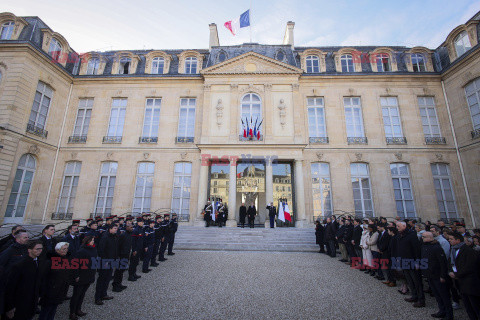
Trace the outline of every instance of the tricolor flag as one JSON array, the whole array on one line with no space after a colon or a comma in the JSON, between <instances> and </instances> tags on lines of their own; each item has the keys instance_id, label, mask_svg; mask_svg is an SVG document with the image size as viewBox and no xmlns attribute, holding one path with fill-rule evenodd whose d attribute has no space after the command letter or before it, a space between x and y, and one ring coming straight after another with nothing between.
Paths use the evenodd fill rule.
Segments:
<instances>
[{"instance_id":1,"label":"tricolor flag","mask_svg":"<svg viewBox=\"0 0 480 320\"><path fill-rule=\"evenodd\" d=\"M212 214L212 220L215 221L216 221L216 216L215 218L216 211L216 207L217 205L216 201L213 201L212 206L212 211L211 216Z\"/></svg>"},{"instance_id":2,"label":"tricolor flag","mask_svg":"<svg viewBox=\"0 0 480 320\"><path fill-rule=\"evenodd\" d=\"M240 28L246 27L250 26L250 19L249 10L248 10L243 13L242 13L240 17L224 23L224 25L234 36Z\"/></svg>"},{"instance_id":3,"label":"tricolor flag","mask_svg":"<svg viewBox=\"0 0 480 320\"><path fill-rule=\"evenodd\" d=\"M289 221L289 222L293 221L291 219L290 211L289 213L289 208L287 203L285 203L284 206L284 213L285 219Z\"/></svg>"},{"instance_id":4,"label":"tricolor flag","mask_svg":"<svg viewBox=\"0 0 480 320\"><path fill-rule=\"evenodd\" d=\"M284 213L283 202L280 202L279 200L278 211L278 219L282 221L283 222L285 222L285 217Z\"/></svg>"}]
</instances>

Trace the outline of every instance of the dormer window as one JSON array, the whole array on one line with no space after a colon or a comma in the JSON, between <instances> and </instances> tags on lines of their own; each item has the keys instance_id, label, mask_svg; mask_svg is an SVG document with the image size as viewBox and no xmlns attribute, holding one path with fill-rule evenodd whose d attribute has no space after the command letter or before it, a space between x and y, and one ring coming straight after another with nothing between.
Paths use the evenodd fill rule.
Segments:
<instances>
[{"instance_id":1,"label":"dormer window","mask_svg":"<svg viewBox=\"0 0 480 320\"><path fill-rule=\"evenodd\" d=\"M391 71L390 60L389 55L384 53L381 53L376 55L377 71L378 72L387 72Z\"/></svg>"},{"instance_id":2,"label":"dormer window","mask_svg":"<svg viewBox=\"0 0 480 320\"><path fill-rule=\"evenodd\" d=\"M164 58L160 57L157 57L152 60L152 69L151 73L154 74L163 74L164 72L165 61Z\"/></svg>"},{"instance_id":3,"label":"dormer window","mask_svg":"<svg viewBox=\"0 0 480 320\"><path fill-rule=\"evenodd\" d=\"M197 72L197 58L195 57L187 57L185 60L185 73L188 74L196 74Z\"/></svg>"},{"instance_id":4,"label":"dormer window","mask_svg":"<svg viewBox=\"0 0 480 320\"><path fill-rule=\"evenodd\" d=\"M13 32L14 28L14 22L12 21L8 21L2 25L0 36L0 40L10 40L12 37Z\"/></svg>"},{"instance_id":5,"label":"dormer window","mask_svg":"<svg viewBox=\"0 0 480 320\"><path fill-rule=\"evenodd\" d=\"M411 58L413 70L415 72L425 72L426 70L425 57L421 54L416 53L411 55Z\"/></svg>"},{"instance_id":6,"label":"dormer window","mask_svg":"<svg viewBox=\"0 0 480 320\"><path fill-rule=\"evenodd\" d=\"M469 50L471 47L470 40L469 40L467 32L463 31L455 38L454 43L455 48L457 55L457 57L459 57Z\"/></svg>"},{"instance_id":7,"label":"dormer window","mask_svg":"<svg viewBox=\"0 0 480 320\"><path fill-rule=\"evenodd\" d=\"M276 59L280 61L284 61L285 59L285 53L281 50L279 50L276 55Z\"/></svg>"},{"instance_id":8,"label":"dormer window","mask_svg":"<svg viewBox=\"0 0 480 320\"><path fill-rule=\"evenodd\" d=\"M58 59L60 56L62 49L62 47L59 41L54 38L52 38L49 48L48 53L53 59L54 60L58 60Z\"/></svg>"},{"instance_id":9,"label":"dormer window","mask_svg":"<svg viewBox=\"0 0 480 320\"><path fill-rule=\"evenodd\" d=\"M131 63L131 59L129 58L121 58L119 64L119 69L118 74L129 74L130 67Z\"/></svg>"},{"instance_id":10,"label":"dormer window","mask_svg":"<svg viewBox=\"0 0 480 320\"><path fill-rule=\"evenodd\" d=\"M320 72L319 67L319 60L318 56L310 55L312 56L307 56L306 60L307 72L308 73L318 73Z\"/></svg>"},{"instance_id":11,"label":"dormer window","mask_svg":"<svg viewBox=\"0 0 480 320\"><path fill-rule=\"evenodd\" d=\"M342 55L340 61L341 59L341 64L342 72L354 72L354 66L353 59L352 55L348 54L346 55Z\"/></svg>"},{"instance_id":12,"label":"dormer window","mask_svg":"<svg viewBox=\"0 0 480 320\"><path fill-rule=\"evenodd\" d=\"M224 51L223 51L221 52L220 52L217 58L217 60L219 63L222 62L226 60L226 55Z\"/></svg>"},{"instance_id":13,"label":"dormer window","mask_svg":"<svg viewBox=\"0 0 480 320\"><path fill-rule=\"evenodd\" d=\"M93 58L88 61L87 70L87 75L96 75L99 68L99 59L97 58Z\"/></svg>"}]
</instances>

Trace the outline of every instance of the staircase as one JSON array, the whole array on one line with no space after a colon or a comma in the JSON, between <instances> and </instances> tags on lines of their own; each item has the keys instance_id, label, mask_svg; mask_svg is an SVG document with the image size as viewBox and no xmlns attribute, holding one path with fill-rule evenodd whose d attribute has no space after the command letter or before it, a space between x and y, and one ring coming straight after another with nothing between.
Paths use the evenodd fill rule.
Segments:
<instances>
[{"instance_id":1,"label":"staircase","mask_svg":"<svg viewBox=\"0 0 480 320\"><path fill-rule=\"evenodd\" d=\"M290 252L316 252L320 249L315 243L315 233L314 229L308 228L277 228L273 229L269 228L245 228L209 227L179 226L175 239L174 249L191 250L243 251L267 251Z\"/></svg>"}]
</instances>

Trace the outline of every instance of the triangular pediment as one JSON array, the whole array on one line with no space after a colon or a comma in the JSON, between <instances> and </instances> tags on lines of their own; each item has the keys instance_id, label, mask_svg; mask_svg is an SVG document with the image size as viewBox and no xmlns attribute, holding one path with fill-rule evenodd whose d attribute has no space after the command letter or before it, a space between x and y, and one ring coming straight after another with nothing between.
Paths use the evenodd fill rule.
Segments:
<instances>
[{"instance_id":1,"label":"triangular pediment","mask_svg":"<svg viewBox=\"0 0 480 320\"><path fill-rule=\"evenodd\" d=\"M302 69L290 65L254 52L249 52L223 62L206 68L201 71L202 74L207 75L238 74L299 74L304 73Z\"/></svg>"}]
</instances>

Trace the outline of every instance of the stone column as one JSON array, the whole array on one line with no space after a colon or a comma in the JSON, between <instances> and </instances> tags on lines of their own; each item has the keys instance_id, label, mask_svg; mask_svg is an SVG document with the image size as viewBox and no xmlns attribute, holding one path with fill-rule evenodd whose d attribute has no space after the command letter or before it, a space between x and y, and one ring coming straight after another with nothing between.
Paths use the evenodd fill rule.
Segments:
<instances>
[{"instance_id":1,"label":"stone column","mask_svg":"<svg viewBox=\"0 0 480 320\"><path fill-rule=\"evenodd\" d=\"M208 160L201 160L200 166L199 187L198 192L197 207L197 211L195 225L204 225L203 218L201 212L206 204L207 198L208 180L209 164Z\"/></svg>"},{"instance_id":2,"label":"stone column","mask_svg":"<svg viewBox=\"0 0 480 320\"><path fill-rule=\"evenodd\" d=\"M304 191L303 168L303 160L295 160L295 191L296 213L296 227L305 227L307 224L305 217L305 196Z\"/></svg>"},{"instance_id":3,"label":"stone column","mask_svg":"<svg viewBox=\"0 0 480 320\"><path fill-rule=\"evenodd\" d=\"M265 180L266 194L266 204L269 205L271 201L272 203L273 201L273 172L272 161L268 158L265 163L265 169L266 177L265 175L266 182ZM268 211L267 214L265 222L265 228L269 228L270 227Z\"/></svg>"},{"instance_id":4,"label":"stone column","mask_svg":"<svg viewBox=\"0 0 480 320\"><path fill-rule=\"evenodd\" d=\"M237 226L236 215L237 210L236 205L236 158L230 160L229 183L229 187L228 208L228 220L226 224L227 227L235 227Z\"/></svg>"}]
</instances>

